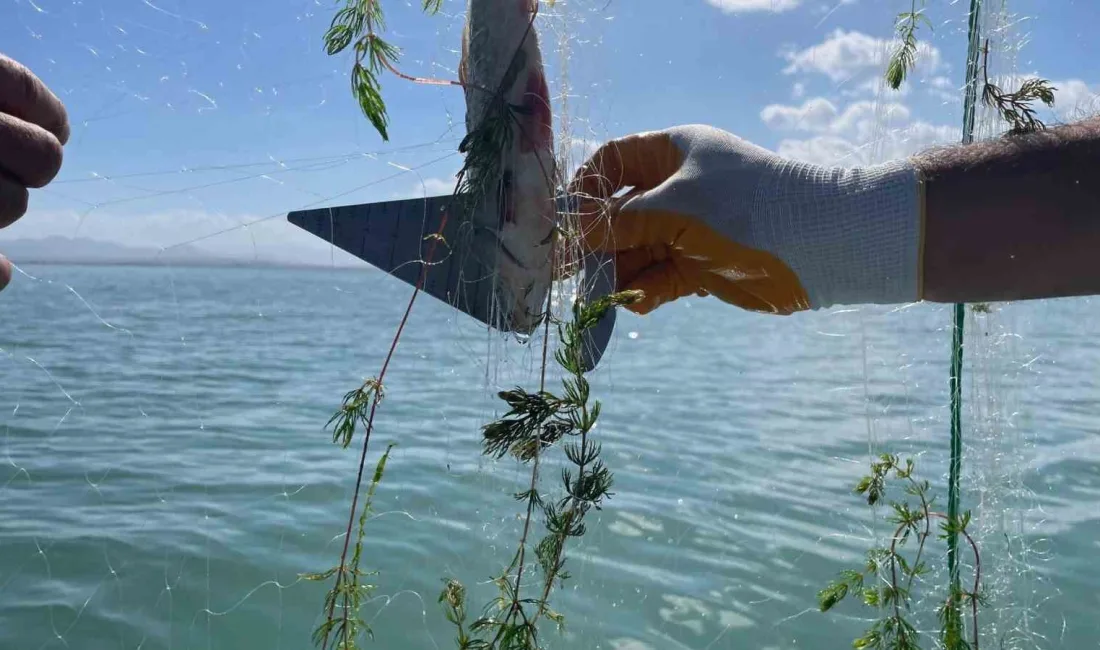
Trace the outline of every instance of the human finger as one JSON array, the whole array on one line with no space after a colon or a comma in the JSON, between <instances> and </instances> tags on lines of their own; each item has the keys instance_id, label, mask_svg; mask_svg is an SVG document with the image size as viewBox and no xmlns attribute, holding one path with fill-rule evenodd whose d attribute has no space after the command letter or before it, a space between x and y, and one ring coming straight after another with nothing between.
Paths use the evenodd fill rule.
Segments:
<instances>
[{"instance_id":1,"label":"human finger","mask_svg":"<svg viewBox=\"0 0 1100 650\"><path fill-rule=\"evenodd\" d=\"M61 143L52 133L37 125L0 112L0 169L27 187L37 188L48 184L56 175L61 167L63 152Z\"/></svg>"},{"instance_id":2,"label":"human finger","mask_svg":"<svg viewBox=\"0 0 1100 650\"><path fill-rule=\"evenodd\" d=\"M777 288L770 278L743 280L734 280L713 274L696 266L692 261L675 256L644 269L635 277L624 283L624 289L637 289L644 293L644 299L626 308L640 315L648 314L661 306L690 295L712 296L728 304L750 311L777 314L789 314L803 307L791 302L784 302L777 294Z\"/></svg>"},{"instance_id":3,"label":"human finger","mask_svg":"<svg viewBox=\"0 0 1100 650\"><path fill-rule=\"evenodd\" d=\"M699 259L704 268L701 274L701 283L710 294L724 301L752 311L780 314L789 314L809 308L809 297L798 276L784 261L769 253L741 245L735 242L722 241L708 247L696 242L685 241L685 251L693 251L692 255Z\"/></svg>"},{"instance_id":4,"label":"human finger","mask_svg":"<svg viewBox=\"0 0 1100 650\"><path fill-rule=\"evenodd\" d=\"M683 154L665 131L654 131L635 134L612 140L604 144L579 168L570 184L570 192L581 195L582 199L588 198L607 200L624 188L650 189L657 186L678 170L683 161Z\"/></svg>"},{"instance_id":5,"label":"human finger","mask_svg":"<svg viewBox=\"0 0 1100 650\"><path fill-rule=\"evenodd\" d=\"M620 251L615 256L615 281L616 291L623 291L645 272L651 268L661 265L669 259L667 252L658 247L645 247Z\"/></svg>"},{"instance_id":6,"label":"human finger","mask_svg":"<svg viewBox=\"0 0 1100 650\"><path fill-rule=\"evenodd\" d=\"M48 89L44 83L25 66L0 53L0 111L7 114L37 125L53 134L61 144L66 144L70 135L70 128L66 109L56 95Z\"/></svg>"},{"instance_id":7,"label":"human finger","mask_svg":"<svg viewBox=\"0 0 1100 650\"><path fill-rule=\"evenodd\" d=\"M10 262L0 253L0 291L2 291L10 282L12 275L12 270Z\"/></svg>"},{"instance_id":8,"label":"human finger","mask_svg":"<svg viewBox=\"0 0 1100 650\"><path fill-rule=\"evenodd\" d=\"M726 303L751 311L776 314L789 314L809 308L809 301L796 275L782 262L765 253L734 245L735 249L721 259L706 259L671 246L651 246L620 251L616 256L616 290L638 289L644 292L646 298L632 307L636 313L645 314L664 304L688 295L713 296Z\"/></svg>"},{"instance_id":9,"label":"human finger","mask_svg":"<svg viewBox=\"0 0 1100 650\"><path fill-rule=\"evenodd\" d=\"M670 246L676 243L684 234L699 229L698 219L674 212L650 210L634 210L630 209L631 199L643 193L637 190L622 197L611 199L603 210L579 213L578 219L584 244L591 250L614 252L656 245Z\"/></svg>"},{"instance_id":10,"label":"human finger","mask_svg":"<svg viewBox=\"0 0 1100 650\"><path fill-rule=\"evenodd\" d=\"M701 292L700 287L693 277L691 270L679 260L668 259L646 268L624 285L623 290L640 290L643 294L643 299L625 306L628 310L640 315L645 315L663 305L683 297Z\"/></svg>"},{"instance_id":11,"label":"human finger","mask_svg":"<svg viewBox=\"0 0 1100 650\"><path fill-rule=\"evenodd\" d=\"M787 314L791 312L777 304L774 297L775 289L768 280L731 280L723 278L715 278L705 283L707 293L726 303L751 311L778 314Z\"/></svg>"},{"instance_id":12,"label":"human finger","mask_svg":"<svg viewBox=\"0 0 1100 650\"><path fill-rule=\"evenodd\" d=\"M0 173L0 229L9 226L26 213L29 197L26 187Z\"/></svg>"}]
</instances>

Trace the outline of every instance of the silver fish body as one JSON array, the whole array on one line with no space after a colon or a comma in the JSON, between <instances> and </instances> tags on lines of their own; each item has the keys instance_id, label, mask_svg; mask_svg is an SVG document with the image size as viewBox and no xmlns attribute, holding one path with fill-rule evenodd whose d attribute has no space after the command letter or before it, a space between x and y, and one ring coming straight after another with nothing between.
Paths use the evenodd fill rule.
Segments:
<instances>
[{"instance_id":1,"label":"silver fish body","mask_svg":"<svg viewBox=\"0 0 1100 650\"><path fill-rule=\"evenodd\" d=\"M553 275L553 235L557 216L554 201L557 171L555 165L551 105L534 20L538 0L469 0L459 74L465 90L468 141L482 129L482 135L490 121L496 120L498 133L507 128L506 136L490 155L491 165L467 165L468 180L472 187L482 188L476 198L482 204L474 211L483 232L493 233L501 251L497 258L497 297L501 315L515 332L530 333L542 320Z\"/></svg>"}]
</instances>

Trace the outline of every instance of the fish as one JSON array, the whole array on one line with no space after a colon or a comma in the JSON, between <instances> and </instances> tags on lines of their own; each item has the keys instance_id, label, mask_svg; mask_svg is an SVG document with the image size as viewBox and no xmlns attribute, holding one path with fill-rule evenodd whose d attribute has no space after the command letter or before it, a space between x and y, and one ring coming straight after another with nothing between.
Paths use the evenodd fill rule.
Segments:
<instances>
[{"instance_id":1,"label":"fish","mask_svg":"<svg viewBox=\"0 0 1100 650\"><path fill-rule=\"evenodd\" d=\"M555 203L557 182L551 102L535 22L539 0L469 0L464 28L458 74L465 95L467 140L472 142L491 120L499 120L504 105L510 113L503 144L484 168L468 164L466 171L470 187L484 188L475 199L480 205L473 211L476 232L485 233L498 248L496 294L502 317L510 319L509 329L519 333L530 333L543 319L553 278L554 237L558 215Z\"/></svg>"},{"instance_id":2,"label":"fish","mask_svg":"<svg viewBox=\"0 0 1100 650\"><path fill-rule=\"evenodd\" d=\"M539 6L537 0L468 0L457 80L465 94L467 135L459 149L468 156L454 194L291 211L287 221L496 329L526 338L545 319L552 282L579 271L585 282L577 288L577 301L589 303L612 293L616 287L614 255L592 250L572 259L579 251L561 250L557 220L578 212L577 200L558 183L550 96L534 22ZM583 335L581 366L586 372L596 367L608 346L616 323L614 308ZM478 138L501 112L502 105L508 108L504 140L496 147L478 146Z\"/></svg>"}]
</instances>

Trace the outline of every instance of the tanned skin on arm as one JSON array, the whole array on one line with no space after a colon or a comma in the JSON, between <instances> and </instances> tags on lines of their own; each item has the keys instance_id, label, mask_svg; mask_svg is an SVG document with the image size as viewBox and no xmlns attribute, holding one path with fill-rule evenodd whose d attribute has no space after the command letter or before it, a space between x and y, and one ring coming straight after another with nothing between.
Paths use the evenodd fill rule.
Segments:
<instances>
[{"instance_id":1,"label":"tanned skin on arm","mask_svg":"<svg viewBox=\"0 0 1100 650\"><path fill-rule=\"evenodd\" d=\"M924 299L935 302L975 302L1020 300L1100 294L1100 117L1028 134L923 152L912 159L926 179L926 212L924 258Z\"/></svg>"}]
</instances>

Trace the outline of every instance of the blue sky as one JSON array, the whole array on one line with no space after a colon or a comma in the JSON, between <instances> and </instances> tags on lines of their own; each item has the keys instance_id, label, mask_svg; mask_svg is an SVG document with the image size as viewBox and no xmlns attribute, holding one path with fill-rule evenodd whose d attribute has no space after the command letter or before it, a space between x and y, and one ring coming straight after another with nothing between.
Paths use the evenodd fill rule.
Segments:
<instances>
[{"instance_id":1,"label":"blue sky","mask_svg":"<svg viewBox=\"0 0 1100 650\"><path fill-rule=\"evenodd\" d=\"M274 217L244 230L239 226L310 204L329 205L448 192L461 161L454 149L463 132L463 98L458 88L423 86L386 76L383 87L392 118L391 141L384 144L357 111L347 84L348 57L326 57L321 38L337 4L307 0L83 0L2 0L5 19L0 25L1 49L34 69L68 105L74 128L62 173L51 187L34 193L30 214L0 238L76 235L129 244L168 246L210 235L202 244L219 250L278 255L315 254L318 250ZM920 32L927 44L908 92L880 95L875 88L896 13L909 8L909 0L562 0L540 25L556 112L570 115L578 151L613 136L689 122L708 122L787 155L824 163L853 164L902 155L928 145L958 138L967 1L929 0L926 9L936 29ZM1091 111L1100 74L1086 29L1100 21L1100 2L1014 0L1013 41L1026 41L1015 62L1018 74L1040 74L1058 84L1061 117ZM429 18L417 12L418 1L387 0L390 39L404 51L401 67L413 74L453 79L465 0L446 0L445 15ZM556 53L564 40L571 49L565 69ZM561 96L563 71L570 82L567 110Z\"/></svg>"}]
</instances>

